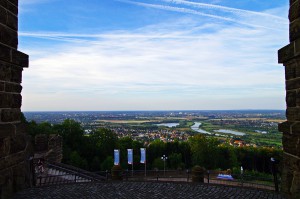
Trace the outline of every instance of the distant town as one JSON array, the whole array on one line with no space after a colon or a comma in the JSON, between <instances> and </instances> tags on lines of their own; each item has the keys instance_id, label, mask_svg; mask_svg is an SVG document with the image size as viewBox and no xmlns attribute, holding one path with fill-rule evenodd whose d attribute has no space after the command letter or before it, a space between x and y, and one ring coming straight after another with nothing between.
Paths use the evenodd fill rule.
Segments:
<instances>
[{"instance_id":1,"label":"distant town","mask_svg":"<svg viewBox=\"0 0 300 199\"><path fill-rule=\"evenodd\" d=\"M181 141L186 141L189 137L199 133L217 138L223 142L227 142L235 146L261 146L282 147L281 143L282 133L277 130L278 123L285 121L285 111L281 110L239 110L217 111L212 111L111 111L59 112L23 112L28 122L33 120L38 123L47 122L51 124L58 124L67 119L71 119L79 122L84 129L87 135L92 131L98 128L107 128L112 130L117 134L119 138L124 137L130 137L134 140L141 141L146 144L158 139L167 142L172 142L176 140Z\"/></svg>"}]
</instances>

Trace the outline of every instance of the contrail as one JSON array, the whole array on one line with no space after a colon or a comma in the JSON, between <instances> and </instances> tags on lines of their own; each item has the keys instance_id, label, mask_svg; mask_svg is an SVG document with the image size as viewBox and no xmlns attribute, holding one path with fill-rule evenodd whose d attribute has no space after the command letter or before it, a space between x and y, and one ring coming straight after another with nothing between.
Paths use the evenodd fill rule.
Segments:
<instances>
[{"instance_id":1,"label":"contrail","mask_svg":"<svg viewBox=\"0 0 300 199\"><path fill-rule=\"evenodd\" d=\"M184 13L197 15L202 16L204 16L217 19L231 22L235 23L252 27L263 28L273 30L278 30L278 28L273 28L265 26L242 22L238 20L232 18L219 16L218 15L208 14L191 9L179 7L167 6L165 5L151 4L139 2L127 0L117 0L117 1L131 4L140 6L154 8L163 10L167 10L172 11Z\"/></svg>"},{"instance_id":2,"label":"contrail","mask_svg":"<svg viewBox=\"0 0 300 199\"><path fill-rule=\"evenodd\" d=\"M196 2L192 2L184 0L161 0L161 1L170 3L179 4L195 7L202 8L214 9L224 11L230 12L235 14L244 15L248 14L249 15L257 15L266 17L270 17L272 18L281 20L287 23L287 20L284 18L269 14L265 13L258 12L241 9L234 8L223 6L211 4Z\"/></svg>"},{"instance_id":3,"label":"contrail","mask_svg":"<svg viewBox=\"0 0 300 199\"><path fill-rule=\"evenodd\" d=\"M208 14L204 13L194 10L185 8L177 7L168 6L155 4L150 4L146 3L138 2L127 0L116 0L118 1L131 4L147 7L160 9L165 10L175 11L185 13L193 14L198 15L205 16L218 19L234 22L235 22L235 20L227 17L224 17L216 15Z\"/></svg>"}]
</instances>

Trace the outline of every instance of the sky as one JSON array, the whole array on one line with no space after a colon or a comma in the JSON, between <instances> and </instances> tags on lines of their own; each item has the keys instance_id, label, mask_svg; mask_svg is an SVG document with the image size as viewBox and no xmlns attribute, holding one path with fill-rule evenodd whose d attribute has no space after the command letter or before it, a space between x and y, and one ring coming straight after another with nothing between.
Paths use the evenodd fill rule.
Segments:
<instances>
[{"instance_id":1,"label":"sky","mask_svg":"<svg viewBox=\"0 0 300 199\"><path fill-rule=\"evenodd\" d=\"M79 0L66 1L62 0L19 0L19 50L30 56L30 66L23 71L23 98L22 111L93 111L126 110L218 110L261 109L285 109L285 90L284 67L277 62L277 50L288 44L288 0L245 0L241 1L225 0L92 0L85 1Z\"/></svg>"}]
</instances>

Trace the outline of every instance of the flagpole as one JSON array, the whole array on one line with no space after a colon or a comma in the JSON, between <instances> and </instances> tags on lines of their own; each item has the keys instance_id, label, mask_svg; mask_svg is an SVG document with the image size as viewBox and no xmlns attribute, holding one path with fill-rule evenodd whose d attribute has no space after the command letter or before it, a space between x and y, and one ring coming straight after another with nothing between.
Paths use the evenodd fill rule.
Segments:
<instances>
[{"instance_id":1,"label":"flagpole","mask_svg":"<svg viewBox=\"0 0 300 199\"><path fill-rule=\"evenodd\" d=\"M145 150L145 178L146 176L146 161L147 163L146 159L147 161L146 156L146 147Z\"/></svg>"}]
</instances>

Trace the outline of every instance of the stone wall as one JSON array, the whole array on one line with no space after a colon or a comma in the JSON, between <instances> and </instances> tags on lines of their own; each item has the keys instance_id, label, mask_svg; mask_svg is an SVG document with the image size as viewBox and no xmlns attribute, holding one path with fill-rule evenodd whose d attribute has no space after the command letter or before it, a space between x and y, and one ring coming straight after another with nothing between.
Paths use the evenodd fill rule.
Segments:
<instances>
[{"instance_id":1,"label":"stone wall","mask_svg":"<svg viewBox=\"0 0 300 199\"><path fill-rule=\"evenodd\" d=\"M30 143L25 133L24 128L20 121L21 108L22 98L21 94L22 88L21 84L22 78L22 72L24 67L28 67L28 56L25 54L17 50L18 42L18 0L0 0L0 198L10 198L13 193L29 185L30 185L29 164L28 158L29 158L28 150L30 149Z\"/></svg>"},{"instance_id":2,"label":"stone wall","mask_svg":"<svg viewBox=\"0 0 300 199\"><path fill-rule=\"evenodd\" d=\"M286 112L287 121L283 123L279 124L279 131L283 132L283 146L284 152L283 159L282 182L282 192L294 198L300 198L300 0L290 0L289 21L290 19L290 35L289 33L290 44L284 47L278 51L278 55L279 63L283 63L285 67L286 91L286 103L287 107Z\"/></svg>"},{"instance_id":3,"label":"stone wall","mask_svg":"<svg viewBox=\"0 0 300 199\"><path fill-rule=\"evenodd\" d=\"M61 163L63 155L62 151L63 149L63 141L61 136L54 134L46 135L48 134L40 134L35 137L35 146L34 153L35 151L34 157L37 158L44 158L47 162L54 163L52 162Z\"/></svg>"}]
</instances>

